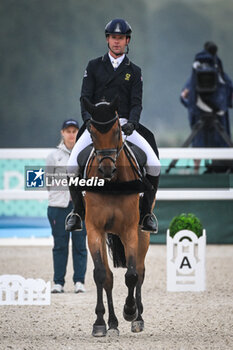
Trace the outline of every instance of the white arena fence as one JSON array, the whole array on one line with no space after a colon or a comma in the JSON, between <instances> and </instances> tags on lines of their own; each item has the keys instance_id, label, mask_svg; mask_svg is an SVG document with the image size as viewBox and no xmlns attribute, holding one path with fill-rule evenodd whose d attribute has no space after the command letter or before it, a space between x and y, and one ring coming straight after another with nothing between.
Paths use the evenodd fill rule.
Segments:
<instances>
[{"instance_id":1,"label":"white arena fence","mask_svg":"<svg viewBox=\"0 0 233 350\"><path fill-rule=\"evenodd\" d=\"M233 160L233 152L232 148L159 148L160 160L185 159L216 160ZM157 195L157 200L161 201L182 200L233 200L233 188L229 189L207 189L203 190L191 189L159 189ZM45 160L47 156L54 148L40 148L30 149L26 148L10 149L4 148L6 149L0 149L0 160L25 160L25 166L27 160ZM3 186L0 187L0 201L21 200L47 200L47 191L24 191L24 184L19 188L8 189L4 184L4 176L2 175ZM14 175L14 170L10 172Z\"/></svg>"}]
</instances>

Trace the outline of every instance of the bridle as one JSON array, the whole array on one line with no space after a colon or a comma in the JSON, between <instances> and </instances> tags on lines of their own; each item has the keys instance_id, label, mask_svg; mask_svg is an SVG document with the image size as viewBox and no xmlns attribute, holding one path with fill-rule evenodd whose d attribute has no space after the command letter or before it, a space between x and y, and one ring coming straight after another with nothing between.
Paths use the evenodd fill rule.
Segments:
<instances>
[{"instance_id":1,"label":"bridle","mask_svg":"<svg viewBox=\"0 0 233 350\"><path fill-rule=\"evenodd\" d=\"M90 159L89 170L90 171L93 162L95 158L97 158L98 164L98 169L103 175L104 173L101 167L101 164L104 160L109 159L113 164L113 169L112 173L113 175L116 170L116 163L119 156L122 150L124 149L125 153L130 165L136 176L138 176L140 180L144 177L140 170L135 164L135 158L136 157L132 156L132 152L130 152L129 147L127 144L127 137L125 137L120 148L117 147L115 148L98 149L94 148L93 151L92 155ZM99 125L105 126L111 123L114 124L117 119L118 121L118 143L120 140L120 123L118 115L116 111L116 116L113 118L105 122L101 122L97 121L92 118L91 119L91 123L95 124L101 126ZM90 132L91 137L93 142L93 140L92 133Z\"/></svg>"},{"instance_id":2,"label":"bridle","mask_svg":"<svg viewBox=\"0 0 233 350\"><path fill-rule=\"evenodd\" d=\"M100 167L102 162L107 159L108 159L113 163L114 167L113 173L114 172L116 171L116 163L119 156L125 145L126 139L125 139L122 144L120 148L116 147L116 148L96 149L94 147L94 149L90 165L90 167L95 157L97 158L99 171L103 174L103 171L101 167ZM97 121L92 118L90 119L91 123L99 125L105 126L111 123L113 123L113 125L116 120L118 120L118 141L120 141L120 126L119 117L117 113L116 112L116 116L110 120L109 120L105 122L101 122ZM92 135L90 132L91 137L92 139Z\"/></svg>"}]
</instances>

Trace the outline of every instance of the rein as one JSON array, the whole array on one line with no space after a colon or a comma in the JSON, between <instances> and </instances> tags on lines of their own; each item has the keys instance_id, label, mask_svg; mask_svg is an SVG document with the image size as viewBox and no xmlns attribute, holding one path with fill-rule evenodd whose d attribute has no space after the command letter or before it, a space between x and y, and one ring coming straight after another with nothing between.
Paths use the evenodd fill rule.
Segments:
<instances>
[{"instance_id":1,"label":"rein","mask_svg":"<svg viewBox=\"0 0 233 350\"><path fill-rule=\"evenodd\" d=\"M140 179L144 178L143 177L143 176L140 170L138 169L140 168L137 168L132 160L133 158L131 153L128 148L129 147L126 143L124 149L124 150L127 158L133 170Z\"/></svg>"}]
</instances>

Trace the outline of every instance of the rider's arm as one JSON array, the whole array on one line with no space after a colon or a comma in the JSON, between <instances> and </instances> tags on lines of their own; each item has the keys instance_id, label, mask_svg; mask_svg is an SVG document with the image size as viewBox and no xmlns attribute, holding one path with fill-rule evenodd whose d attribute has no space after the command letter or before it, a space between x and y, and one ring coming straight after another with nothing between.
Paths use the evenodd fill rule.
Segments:
<instances>
[{"instance_id":1,"label":"rider's arm","mask_svg":"<svg viewBox=\"0 0 233 350\"><path fill-rule=\"evenodd\" d=\"M80 101L81 105L81 110L82 118L85 123L91 118L91 115L87 112L83 103L82 98L85 97L90 100L91 100L93 95L95 84L94 76L93 75L92 71L91 62L89 62L87 67L84 73L84 75L82 84Z\"/></svg>"},{"instance_id":2,"label":"rider's arm","mask_svg":"<svg viewBox=\"0 0 233 350\"><path fill-rule=\"evenodd\" d=\"M135 75L133 81L131 91L131 106L129 116L129 122L131 122L136 126L137 126L139 122L142 109L142 80L141 69L137 66L135 70Z\"/></svg>"}]
</instances>

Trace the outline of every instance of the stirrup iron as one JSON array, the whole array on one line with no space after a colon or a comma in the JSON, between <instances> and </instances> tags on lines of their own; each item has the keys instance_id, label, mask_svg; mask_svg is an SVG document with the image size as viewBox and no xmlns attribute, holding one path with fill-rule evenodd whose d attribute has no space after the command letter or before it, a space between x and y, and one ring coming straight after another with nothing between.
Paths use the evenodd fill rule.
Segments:
<instances>
[{"instance_id":1,"label":"stirrup iron","mask_svg":"<svg viewBox=\"0 0 233 350\"><path fill-rule=\"evenodd\" d=\"M76 213L72 210L67 216L65 220L65 229L66 231L70 231L69 229L67 230L67 224L70 217L74 215L78 217L79 218L81 223L81 227L79 229L71 230L74 231L81 231L83 230L83 226L81 216L77 213Z\"/></svg>"},{"instance_id":2,"label":"stirrup iron","mask_svg":"<svg viewBox=\"0 0 233 350\"><path fill-rule=\"evenodd\" d=\"M152 213L148 213L144 216L140 225L141 230L142 232L146 232L150 231L150 233L155 234L159 233L158 232L158 222L157 218L153 212ZM155 220L157 229L155 230L157 231L152 231L144 229L141 228L144 226L144 220L148 217L152 215Z\"/></svg>"}]
</instances>

